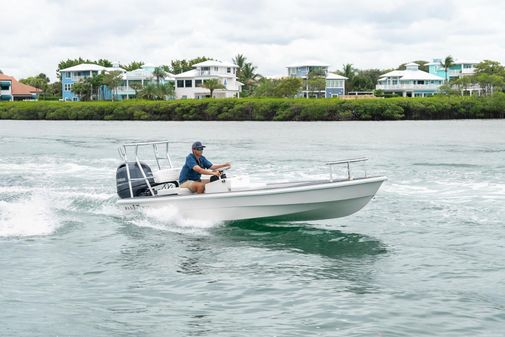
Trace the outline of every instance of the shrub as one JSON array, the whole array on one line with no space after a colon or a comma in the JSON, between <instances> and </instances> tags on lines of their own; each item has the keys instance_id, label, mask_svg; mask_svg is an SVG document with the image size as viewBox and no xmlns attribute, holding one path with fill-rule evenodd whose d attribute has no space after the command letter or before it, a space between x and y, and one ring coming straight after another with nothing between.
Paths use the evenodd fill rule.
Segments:
<instances>
[{"instance_id":1,"label":"shrub","mask_svg":"<svg viewBox=\"0 0 505 337\"><path fill-rule=\"evenodd\" d=\"M133 100L117 102L61 102L49 101L27 102L0 102L0 119L54 119L91 120L244 120L271 121L330 121L353 120L444 119L473 118L505 118L505 94L499 93L489 97L472 97L441 96L422 98L403 98L352 100L344 100L336 98L328 99L251 98L216 99L160 101Z\"/></svg>"}]
</instances>

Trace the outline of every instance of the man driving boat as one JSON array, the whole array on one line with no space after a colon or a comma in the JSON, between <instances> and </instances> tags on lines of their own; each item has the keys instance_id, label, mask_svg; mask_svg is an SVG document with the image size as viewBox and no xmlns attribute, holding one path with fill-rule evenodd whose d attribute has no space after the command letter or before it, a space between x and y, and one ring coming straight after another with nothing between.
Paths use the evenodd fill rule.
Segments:
<instances>
[{"instance_id":1,"label":"man driving boat","mask_svg":"<svg viewBox=\"0 0 505 337\"><path fill-rule=\"evenodd\" d=\"M222 164L213 164L202 155L205 146L199 141L197 141L192 144L192 152L186 158L185 163L181 170L179 178L180 186L182 188L187 188L199 194L204 193L205 189L205 185L210 181L207 179L201 180L201 175L213 175L219 177L221 173L219 169L232 167L229 162Z\"/></svg>"}]
</instances>

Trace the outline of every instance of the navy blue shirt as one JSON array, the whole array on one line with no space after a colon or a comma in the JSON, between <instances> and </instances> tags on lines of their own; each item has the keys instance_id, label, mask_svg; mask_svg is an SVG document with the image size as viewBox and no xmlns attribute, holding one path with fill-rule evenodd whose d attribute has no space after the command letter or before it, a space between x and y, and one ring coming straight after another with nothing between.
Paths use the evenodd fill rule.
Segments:
<instances>
[{"instance_id":1,"label":"navy blue shirt","mask_svg":"<svg viewBox=\"0 0 505 337\"><path fill-rule=\"evenodd\" d=\"M181 184L187 180L197 181L201 179L201 174L193 170L193 166L197 165L205 169L209 169L213 164L209 161L203 156L201 156L198 162L196 158L192 153L187 156L184 165L181 170L179 178L179 183Z\"/></svg>"}]
</instances>

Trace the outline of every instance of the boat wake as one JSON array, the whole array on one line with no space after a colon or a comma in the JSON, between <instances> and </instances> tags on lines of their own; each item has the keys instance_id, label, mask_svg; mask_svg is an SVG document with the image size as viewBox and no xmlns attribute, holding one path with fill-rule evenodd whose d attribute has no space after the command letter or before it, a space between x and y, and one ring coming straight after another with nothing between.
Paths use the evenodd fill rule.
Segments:
<instances>
[{"instance_id":1,"label":"boat wake","mask_svg":"<svg viewBox=\"0 0 505 337\"><path fill-rule=\"evenodd\" d=\"M224 224L224 222L207 220L198 220L182 216L176 207L170 206L164 206L166 207L154 208L146 208L136 211L135 217L129 219L129 222L137 226L150 228L158 230L165 231L188 234L208 234L210 229L218 227Z\"/></svg>"},{"instance_id":2,"label":"boat wake","mask_svg":"<svg viewBox=\"0 0 505 337\"><path fill-rule=\"evenodd\" d=\"M55 212L53 202L41 193L36 193L25 199L18 199L11 201L0 201L0 237L19 236L29 236L48 235L54 233L62 224Z\"/></svg>"}]
</instances>

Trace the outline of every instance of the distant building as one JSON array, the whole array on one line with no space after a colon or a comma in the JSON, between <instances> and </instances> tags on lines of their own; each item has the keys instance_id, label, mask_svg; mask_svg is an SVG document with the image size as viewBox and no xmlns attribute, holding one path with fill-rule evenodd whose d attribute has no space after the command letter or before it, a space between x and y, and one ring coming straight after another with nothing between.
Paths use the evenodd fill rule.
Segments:
<instances>
[{"instance_id":1,"label":"distant building","mask_svg":"<svg viewBox=\"0 0 505 337\"><path fill-rule=\"evenodd\" d=\"M37 100L38 96L43 90L19 82L13 77L4 74L0 74L0 101L30 100Z\"/></svg>"},{"instance_id":2,"label":"distant building","mask_svg":"<svg viewBox=\"0 0 505 337\"><path fill-rule=\"evenodd\" d=\"M448 68L447 75L448 80L452 80L466 76L473 75L475 72L475 67L480 62L460 60L455 60L453 65ZM432 59L434 60L426 65L429 67L429 73L439 76L445 79L446 77L446 73L445 68L441 65L442 59Z\"/></svg>"},{"instance_id":3,"label":"distant building","mask_svg":"<svg viewBox=\"0 0 505 337\"><path fill-rule=\"evenodd\" d=\"M343 96L346 94L345 89L345 81L349 78L333 73L328 73L326 76L326 80L325 97L328 98L334 97Z\"/></svg>"},{"instance_id":4,"label":"distant building","mask_svg":"<svg viewBox=\"0 0 505 337\"><path fill-rule=\"evenodd\" d=\"M147 84L156 83L156 78L153 74L156 66L149 64L145 64L139 69L123 73L123 80L121 86L117 88L116 93L118 99L126 99L135 98L137 93L135 89L131 86L136 87L132 84L137 84L141 87L143 87ZM173 74L167 73L165 77L160 79L160 84L164 84L168 82L174 82Z\"/></svg>"},{"instance_id":5,"label":"distant building","mask_svg":"<svg viewBox=\"0 0 505 337\"><path fill-rule=\"evenodd\" d=\"M224 87L224 89L217 89L213 92L213 96L217 98L239 97L243 84L238 81L236 75L238 66L234 64L211 60L208 60L194 65L192 70L179 74L172 75L175 81L175 94L177 99L198 99L210 96L210 90L202 86L205 81L211 79L217 79Z\"/></svg>"},{"instance_id":6,"label":"distant building","mask_svg":"<svg viewBox=\"0 0 505 337\"><path fill-rule=\"evenodd\" d=\"M78 95L72 89L74 84L83 79L96 76L101 73L116 70L125 73L126 71L117 65L114 67L105 67L94 64L84 64L86 63L59 70L62 84L62 97L64 101L79 101L80 99ZM98 99L112 99L112 92L105 86L101 86Z\"/></svg>"},{"instance_id":7,"label":"distant building","mask_svg":"<svg viewBox=\"0 0 505 337\"><path fill-rule=\"evenodd\" d=\"M122 68L120 68L118 63L114 63L112 67L105 67L94 64L82 64L60 70L62 85L62 96L64 101L79 101L79 96L72 89L73 85L83 79L95 76L104 72L118 71L122 73L122 82L119 87L114 90L114 94L107 86L100 86L99 91L99 96L94 99L107 100L111 100L113 95L115 100L120 100L134 98L137 92L131 85L138 82L142 87L147 84L157 81L153 74L155 67L154 65L144 65L140 68L129 72ZM167 74L166 78L160 79L160 85L169 81L174 81L171 74Z\"/></svg>"},{"instance_id":8,"label":"distant building","mask_svg":"<svg viewBox=\"0 0 505 337\"><path fill-rule=\"evenodd\" d=\"M380 76L375 89L380 90L387 94L394 94L405 97L419 97L432 96L438 92L440 87L444 81L443 77L420 70L418 63L408 63L406 66L406 70L396 70L387 73Z\"/></svg>"},{"instance_id":9,"label":"distant building","mask_svg":"<svg viewBox=\"0 0 505 337\"><path fill-rule=\"evenodd\" d=\"M457 79L468 76L471 76L475 74L476 67L479 62L467 60L455 60L453 65L447 69L447 78L449 81ZM442 59L432 59L434 60L426 65L428 65L430 74L433 74L441 77L445 79L446 77L446 72L445 68L441 65ZM462 95L468 94L467 95L480 94L482 89L479 84L473 84L460 89Z\"/></svg>"},{"instance_id":10,"label":"distant building","mask_svg":"<svg viewBox=\"0 0 505 337\"><path fill-rule=\"evenodd\" d=\"M287 66L288 70L288 76L290 77L301 78L304 82L304 87L297 96L299 97L320 97L322 96L327 98L345 95L345 81L347 78L343 76L328 72L328 65L317 62L304 62L306 63L295 64ZM324 77L326 82L324 90L320 90L314 91L309 88L308 78L311 73Z\"/></svg>"}]
</instances>

